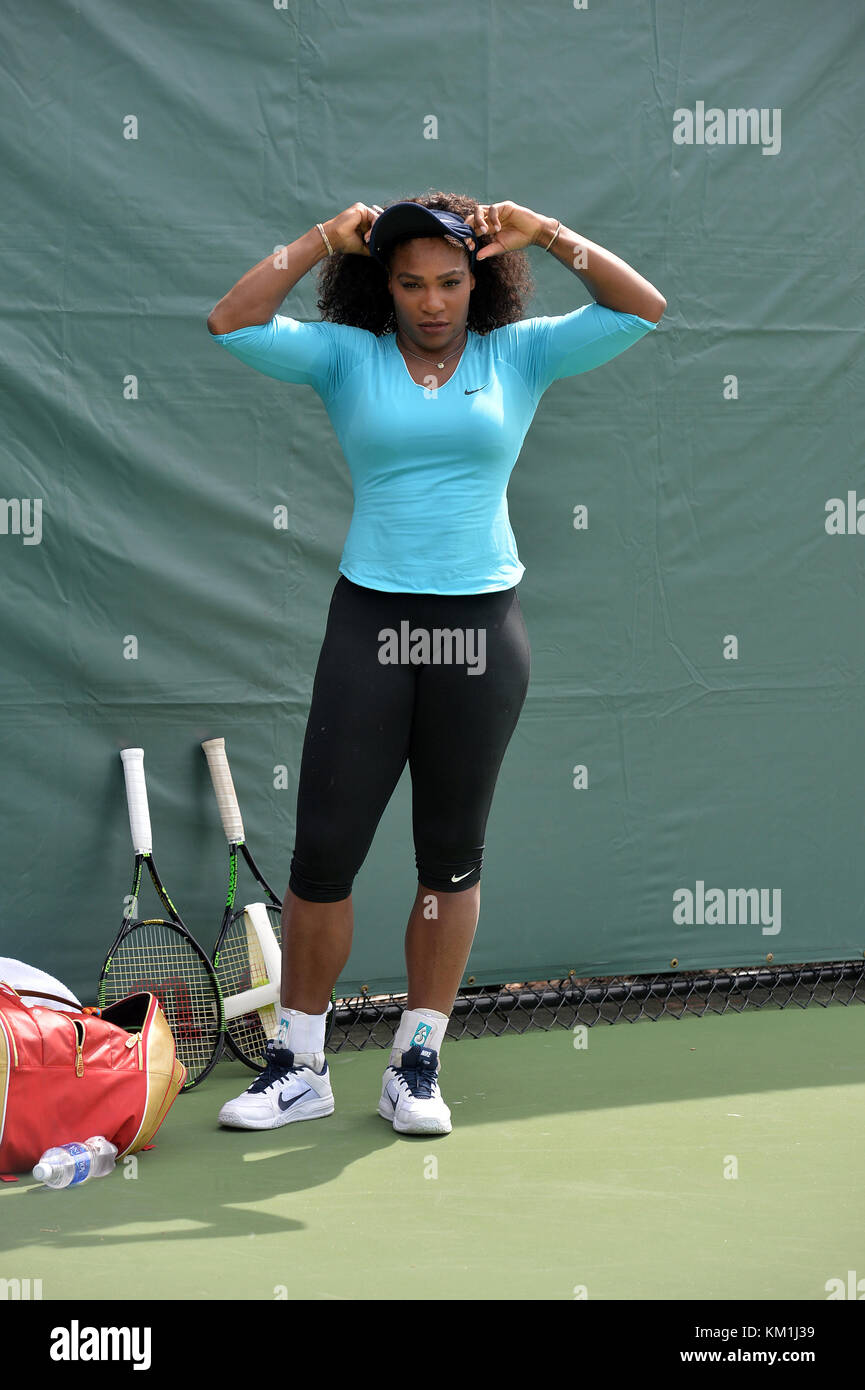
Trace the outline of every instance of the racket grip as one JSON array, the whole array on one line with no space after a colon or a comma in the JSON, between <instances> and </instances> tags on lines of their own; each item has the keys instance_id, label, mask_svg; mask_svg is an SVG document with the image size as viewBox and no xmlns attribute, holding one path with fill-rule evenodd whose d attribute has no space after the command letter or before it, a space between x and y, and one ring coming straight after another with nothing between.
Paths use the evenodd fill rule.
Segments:
<instances>
[{"instance_id":1,"label":"racket grip","mask_svg":"<svg viewBox=\"0 0 865 1390\"><path fill-rule=\"evenodd\" d=\"M268 984L252 988L233 996L227 996L224 1000L224 1016L227 1022L271 1006L279 1007L280 987L278 983L268 983Z\"/></svg>"},{"instance_id":2,"label":"racket grip","mask_svg":"<svg viewBox=\"0 0 865 1390\"><path fill-rule=\"evenodd\" d=\"M242 843L245 839L243 823L225 749L225 739L219 738L203 742L201 746L206 755L219 811L226 837L229 843Z\"/></svg>"},{"instance_id":3,"label":"racket grip","mask_svg":"<svg viewBox=\"0 0 865 1390\"><path fill-rule=\"evenodd\" d=\"M247 904L244 909L244 921L248 939L252 932L257 938L259 947L263 959L268 980L276 984L278 995L282 968L282 947L275 935L266 906L262 903Z\"/></svg>"},{"instance_id":4,"label":"racket grip","mask_svg":"<svg viewBox=\"0 0 865 1390\"><path fill-rule=\"evenodd\" d=\"M142 748L131 748L120 751L123 764L131 835L134 850L136 854L143 853L150 854L152 850L152 835L143 762L144 753Z\"/></svg>"}]
</instances>

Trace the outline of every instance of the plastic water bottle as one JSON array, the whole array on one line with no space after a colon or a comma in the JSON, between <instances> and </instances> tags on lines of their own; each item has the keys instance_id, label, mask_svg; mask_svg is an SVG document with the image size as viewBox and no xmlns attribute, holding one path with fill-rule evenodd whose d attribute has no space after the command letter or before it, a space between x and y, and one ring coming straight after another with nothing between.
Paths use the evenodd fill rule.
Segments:
<instances>
[{"instance_id":1,"label":"plastic water bottle","mask_svg":"<svg viewBox=\"0 0 865 1390\"><path fill-rule=\"evenodd\" d=\"M33 1169L33 1177L50 1188L59 1189L82 1184L91 1178L105 1176L113 1170L119 1150L102 1136L96 1136L82 1143L75 1142L52 1148L45 1152Z\"/></svg>"}]
</instances>

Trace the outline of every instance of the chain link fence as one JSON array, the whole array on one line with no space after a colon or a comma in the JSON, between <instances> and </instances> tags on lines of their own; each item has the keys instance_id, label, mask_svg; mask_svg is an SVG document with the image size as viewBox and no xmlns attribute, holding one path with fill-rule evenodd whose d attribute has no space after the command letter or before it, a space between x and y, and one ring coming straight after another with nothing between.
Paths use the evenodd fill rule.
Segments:
<instances>
[{"instance_id":1,"label":"chain link fence","mask_svg":"<svg viewBox=\"0 0 865 1390\"><path fill-rule=\"evenodd\" d=\"M824 962L748 968L734 967L706 969L688 974L675 971L660 974L581 978L571 975L562 980L521 983L499 983L467 988L458 996L446 1031L449 1039L559 1028L669 1017L743 1012L746 1008L827 1006L838 1004L865 1003L865 960L828 963ZM328 1051L390 1046L406 1001L405 994L370 995L365 991L356 997L340 999Z\"/></svg>"}]
</instances>

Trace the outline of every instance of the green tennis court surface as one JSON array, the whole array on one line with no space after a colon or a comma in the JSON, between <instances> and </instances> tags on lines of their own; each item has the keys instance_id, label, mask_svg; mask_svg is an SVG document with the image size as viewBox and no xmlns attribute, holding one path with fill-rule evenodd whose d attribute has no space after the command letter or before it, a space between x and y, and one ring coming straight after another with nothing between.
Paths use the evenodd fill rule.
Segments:
<instances>
[{"instance_id":1,"label":"green tennis court surface","mask_svg":"<svg viewBox=\"0 0 865 1390\"><path fill-rule=\"evenodd\" d=\"M215 1119L222 1101L248 1086L253 1074L238 1064L222 1064L200 1088L178 1099L152 1149L79 1190L51 1192L26 1179L0 1186L0 1278L42 1280L42 1299L221 1299L230 1298L574 1300L684 1299L825 1300L827 1280L865 1277L865 1218L860 1201L865 1105L862 1008L851 1006L597 1026L586 1031L584 1049L567 1030L445 1043L442 1088L455 1120L451 1136L401 1138L375 1112L386 1051L331 1055L336 1115L263 1133L220 1130Z\"/></svg>"}]
</instances>

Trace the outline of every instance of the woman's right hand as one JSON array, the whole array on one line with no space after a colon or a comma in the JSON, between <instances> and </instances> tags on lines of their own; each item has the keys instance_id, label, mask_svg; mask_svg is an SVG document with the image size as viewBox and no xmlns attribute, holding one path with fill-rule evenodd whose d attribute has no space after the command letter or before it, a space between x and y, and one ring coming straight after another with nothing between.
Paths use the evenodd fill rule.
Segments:
<instances>
[{"instance_id":1,"label":"woman's right hand","mask_svg":"<svg viewBox=\"0 0 865 1390\"><path fill-rule=\"evenodd\" d=\"M371 230L373 223L383 210L379 205L369 206L358 201L323 225L334 251L339 251L348 254L370 255L365 238Z\"/></svg>"}]
</instances>

